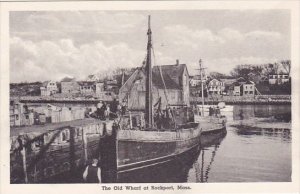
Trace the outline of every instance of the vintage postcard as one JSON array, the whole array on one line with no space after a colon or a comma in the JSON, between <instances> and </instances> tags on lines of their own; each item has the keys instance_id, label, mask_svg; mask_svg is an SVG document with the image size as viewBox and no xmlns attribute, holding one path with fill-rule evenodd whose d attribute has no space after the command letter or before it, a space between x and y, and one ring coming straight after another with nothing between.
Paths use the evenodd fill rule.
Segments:
<instances>
[{"instance_id":1,"label":"vintage postcard","mask_svg":"<svg viewBox=\"0 0 300 194\"><path fill-rule=\"evenodd\" d=\"M1 193L97 193L101 192L116 193L126 192L135 193L212 193L241 193L264 192L299 193L299 5L299 1L216 1L153 1L79 2L11 2L1 3L1 184Z\"/></svg>"}]
</instances>

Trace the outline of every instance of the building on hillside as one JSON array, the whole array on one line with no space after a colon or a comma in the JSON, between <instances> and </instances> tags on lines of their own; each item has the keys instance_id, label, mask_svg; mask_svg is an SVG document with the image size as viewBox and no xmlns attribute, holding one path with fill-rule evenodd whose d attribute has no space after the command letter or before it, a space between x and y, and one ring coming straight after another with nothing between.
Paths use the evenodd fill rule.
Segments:
<instances>
[{"instance_id":1,"label":"building on hillside","mask_svg":"<svg viewBox=\"0 0 300 194\"><path fill-rule=\"evenodd\" d=\"M69 78L67 77L61 80L61 93L64 94L76 94L80 92L80 85L76 82L75 78Z\"/></svg>"},{"instance_id":2,"label":"building on hillside","mask_svg":"<svg viewBox=\"0 0 300 194\"><path fill-rule=\"evenodd\" d=\"M154 105L159 99L161 96L161 105L163 109L168 105L181 105L185 104L189 105L189 75L185 64L179 64L178 59L175 65L154 66L152 70L152 74L153 78L152 80L153 84L152 92L153 100ZM119 91L119 100L121 103L124 99L127 103L128 109L135 110L143 110L145 107L145 85L146 77L144 71L140 69L137 69L124 84Z\"/></svg>"},{"instance_id":3,"label":"building on hillside","mask_svg":"<svg viewBox=\"0 0 300 194\"><path fill-rule=\"evenodd\" d=\"M95 82L100 81L100 78L96 75L88 75L87 79L85 80L88 82Z\"/></svg>"},{"instance_id":4,"label":"building on hillside","mask_svg":"<svg viewBox=\"0 0 300 194\"><path fill-rule=\"evenodd\" d=\"M241 90L242 84L238 82L235 82L229 86L228 91L229 92L227 92L229 96L241 96Z\"/></svg>"},{"instance_id":5,"label":"building on hillside","mask_svg":"<svg viewBox=\"0 0 300 194\"><path fill-rule=\"evenodd\" d=\"M195 75L197 76L190 76L190 86L193 87L200 86L201 84L201 79L199 75Z\"/></svg>"},{"instance_id":6,"label":"building on hillside","mask_svg":"<svg viewBox=\"0 0 300 194\"><path fill-rule=\"evenodd\" d=\"M241 88L242 89L241 94L244 96L254 96L255 94L255 83L252 81L248 81L244 83L243 84Z\"/></svg>"},{"instance_id":7,"label":"building on hillside","mask_svg":"<svg viewBox=\"0 0 300 194\"><path fill-rule=\"evenodd\" d=\"M47 82L43 82L41 88L40 86L41 96L50 96L54 94L58 93L58 87L56 82L52 81L45 81Z\"/></svg>"},{"instance_id":8,"label":"building on hillside","mask_svg":"<svg viewBox=\"0 0 300 194\"><path fill-rule=\"evenodd\" d=\"M104 86L104 88L107 94L111 96L114 96L118 94L120 87L120 83L119 85L117 79L113 79L111 80L106 80Z\"/></svg>"},{"instance_id":9,"label":"building on hillside","mask_svg":"<svg viewBox=\"0 0 300 194\"><path fill-rule=\"evenodd\" d=\"M289 75L287 74L269 74L269 84L273 85L276 84L280 85L284 83L289 82Z\"/></svg>"},{"instance_id":10,"label":"building on hillside","mask_svg":"<svg viewBox=\"0 0 300 194\"><path fill-rule=\"evenodd\" d=\"M202 97L202 90L201 86L202 88L201 83L200 85L194 86L195 87L190 86L190 92L191 96L198 97ZM204 83L203 88L204 97L207 97L207 85L205 84Z\"/></svg>"},{"instance_id":11,"label":"building on hillside","mask_svg":"<svg viewBox=\"0 0 300 194\"><path fill-rule=\"evenodd\" d=\"M106 95L105 86L104 82L96 82L95 85L95 93L96 97L103 99L104 99Z\"/></svg>"},{"instance_id":12,"label":"building on hillside","mask_svg":"<svg viewBox=\"0 0 300 194\"><path fill-rule=\"evenodd\" d=\"M79 89L81 94L85 94L86 96L86 94L91 95L95 94L96 89L95 82L89 81L80 81L79 83L78 81L79 87Z\"/></svg>"},{"instance_id":13,"label":"building on hillside","mask_svg":"<svg viewBox=\"0 0 300 194\"><path fill-rule=\"evenodd\" d=\"M209 81L208 84L208 94L211 95L219 95L223 94L223 92L225 89L224 81L223 83L222 81L215 79L213 79Z\"/></svg>"},{"instance_id":14,"label":"building on hillside","mask_svg":"<svg viewBox=\"0 0 300 194\"><path fill-rule=\"evenodd\" d=\"M230 91L230 88L235 81L236 83L236 79L231 79L227 78L225 79L220 79L220 81L224 83L224 88L225 88L223 93L226 95L229 95Z\"/></svg>"}]
</instances>

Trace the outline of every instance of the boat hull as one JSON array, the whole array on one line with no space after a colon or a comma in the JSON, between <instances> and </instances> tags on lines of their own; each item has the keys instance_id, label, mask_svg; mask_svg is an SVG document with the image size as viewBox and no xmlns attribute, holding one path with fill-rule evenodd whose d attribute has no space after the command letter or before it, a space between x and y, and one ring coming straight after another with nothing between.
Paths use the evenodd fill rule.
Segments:
<instances>
[{"instance_id":1,"label":"boat hull","mask_svg":"<svg viewBox=\"0 0 300 194\"><path fill-rule=\"evenodd\" d=\"M127 130L125 131L126 135L124 134L118 135L117 142L117 168L118 174L133 171L152 166L168 162L175 159L180 155L194 148L200 144L201 129L197 127L196 129L186 129L178 131L168 131L164 132L156 131L133 131Z\"/></svg>"}]
</instances>

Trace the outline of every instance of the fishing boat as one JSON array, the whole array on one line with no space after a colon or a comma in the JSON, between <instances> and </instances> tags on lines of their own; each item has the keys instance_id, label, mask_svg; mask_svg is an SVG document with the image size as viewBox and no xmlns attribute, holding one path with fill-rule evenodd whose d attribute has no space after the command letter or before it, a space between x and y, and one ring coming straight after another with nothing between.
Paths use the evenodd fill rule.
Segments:
<instances>
[{"instance_id":1,"label":"fishing boat","mask_svg":"<svg viewBox=\"0 0 300 194\"><path fill-rule=\"evenodd\" d=\"M188 90L182 91L178 85L188 84L188 76L180 76L181 83L176 83L157 66L152 68L151 59L152 43L151 39L150 16L149 19L147 53L144 65L133 73L132 79L136 83L142 83L141 91L134 86L131 90L141 92L136 95L139 99L132 101L144 102L144 111L132 110L113 119L107 120L89 118L64 122L30 126L10 127L10 145L11 183L65 183L68 179L76 177L75 172L79 172L94 158L100 158L103 182L107 183L114 182L123 174L167 163L177 159L198 148L201 142L201 134L207 131L222 129L224 125L217 125L206 120L195 122L194 113L190 107L188 94ZM182 65L171 66L171 71L185 72ZM172 99L182 92L179 101L186 102L181 104L172 104ZM158 85L162 88L158 93L153 90ZM172 92L172 98L168 98L167 88ZM155 97L154 94L161 94Z\"/></svg>"},{"instance_id":2,"label":"fishing boat","mask_svg":"<svg viewBox=\"0 0 300 194\"><path fill-rule=\"evenodd\" d=\"M133 171L152 166L168 162L176 158L180 155L198 146L200 142L201 126L197 123L193 121L193 116L189 104L183 105L172 105L169 103L163 108L160 102L164 99L168 99L168 95L166 91L162 92L162 95L155 99L160 99L154 105L153 98L153 83L159 79L165 88L167 79L162 71L160 67L153 68L151 58L152 52L152 34L150 24L150 15L148 21L148 30L147 34L148 38L147 49L147 53L144 65L133 74L132 82L145 83L142 88L145 88L145 98L144 96L145 107L144 111L133 111L120 117L119 126L116 137L117 161L117 169L118 175L124 173ZM159 72L155 75L160 75L160 77L153 80L153 76L152 72L155 68ZM158 120L164 117L164 119L159 124ZM136 87L131 87L128 92L133 89Z\"/></svg>"}]
</instances>

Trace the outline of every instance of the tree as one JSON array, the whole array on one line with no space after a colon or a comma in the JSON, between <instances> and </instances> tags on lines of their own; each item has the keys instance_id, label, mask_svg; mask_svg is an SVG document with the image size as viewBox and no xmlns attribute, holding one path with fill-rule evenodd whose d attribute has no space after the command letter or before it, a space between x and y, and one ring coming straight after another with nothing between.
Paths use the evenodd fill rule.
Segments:
<instances>
[{"instance_id":1,"label":"tree","mask_svg":"<svg viewBox=\"0 0 300 194\"><path fill-rule=\"evenodd\" d=\"M223 79L231 77L229 76L228 75L217 72L210 72L209 75L210 78L215 79Z\"/></svg>"},{"instance_id":2,"label":"tree","mask_svg":"<svg viewBox=\"0 0 300 194\"><path fill-rule=\"evenodd\" d=\"M282 66L285 70L288 75L290 76L291 64L291 60L283 60L280 62Z\"/></svg>"},{"instance_id":3,"label":"tree","mask_svg":"<svg viewBox=\"0 0 300 194\"><path fill-rule=\"evenodd\" d=\"M252 73L252 69L250 65L239 65L235 67L230 73L233 77L238 78L238 77L242 77L246 79L248 79L248 75L251 71Z\"/></svg>"}]
</instances>

